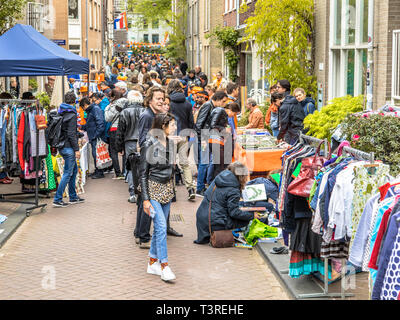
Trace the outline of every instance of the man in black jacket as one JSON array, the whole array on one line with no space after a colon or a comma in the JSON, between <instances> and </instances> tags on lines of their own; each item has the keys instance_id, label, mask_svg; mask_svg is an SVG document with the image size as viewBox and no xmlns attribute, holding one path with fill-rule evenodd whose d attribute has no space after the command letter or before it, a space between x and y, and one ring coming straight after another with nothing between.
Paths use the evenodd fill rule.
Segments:
<instances>
[{"instance_id":1,"label":"man in black jacket","mask_svg":"<svg viewBox=\"0 0 400 320\"><path fill-rule=\"evenodd\" d=\"M161 87L151 87L149 90L144 101L145 111L139 116L139 146L142 147L147 138L147 134L151 129L153 120L156 114L165 112L164 106L165 92ZM139 245L140 248L146 249L150 248L150 234L151 218L143 211L143 202L140 194L139 193L137 201L138 208L136 226L134 232L135 240ZM184 236L176 231L170 226L168 217L167 226L167 234L180 237Z\"/></svg>"},{"instance_id":2,"label":"man in black jacket","mask_svg":"<svg viewBox=\"0 0 400 320\"><path fill-rule=\"evenodd\" d=\"M92 151L92 155L94 160L95 170L94 174L90 177L93 179L97 179L104 178L103 170L97 167L96 157L97 155L96 150L97 140L104 137L105 124L103 111L101 109L97 104L93 103L91 104L89 98L85 97L79 102L80 106L87 114L86 124L82 126L82 130L87 132Z\"/></svg>"},{"instance_id":3,"label":"man in black jacket","mask_svg":"<svg viewBox=\"0 0 400 320\"><path fill-rule=\"evenodd\" d=\"M285 97L279 109L279 119L280 131L277 137L278 141L284 139L288 144L293 144L297 141L300 134L303 129L303 122L305 115L303 109L301 105L296 99L296 98L290 95L291 86L289 80L279 80L277 83L278 92L284 94Z\"/></svg>"},{"instance_id":4,"label":"man in black jacket","mask_svg":"<svg viewBox=\"0 0 400 320\"><path fill-rule=\"evenodd\" d=\"M118 152L124 152L127 159L128 179L130 197L128 201L132 203L136 203L136 197L138 182L138 171L137 173L138 162L140 155L138 152L139 134L139 117L144 111L143 102L143 98L140 92L132 90L128 93L128 98L121 101L127 104L120 114L118 126L116 134L116 148Z\"/></svg>"},{"instance_id":5,"label":"man in black jacket","mask_svg":"<svg viewBox=\"0 0 400 320\"><path fill-rule=\"evenodd\" d=\"M195 200L195 193L192 173L190 168L188 156L189 152L189 144L188 139L194 127L194 123L191 103L187 101L182 87L178 79L174 79L168 83L167 92L170 98L170 112L175 118L177 125L177 134L180 135L183 140L178 143L177 148L179 159L179 164L183 171L184 183L187 189L189 195L188 200L192 201Z\"/></svg>"},{"instance_id":6,"label":"man in black jacket","mask_svg":"<svg viewBox=\"0 0 400 320\"><path fill-rule=\"evenodd\" d=\"M222 91L217 91L212 97L211 99L202 105L198 113L197 120L195 126L195 130L197 134L198 144L198 148L197 152L198 162L199 166L198 167L197 186L196 195L203 197L205 190L205 179L209 184L212 179L212 166L208 142L211 124L211 114L212 110L216 107L221 107L225 106L228 97L226 93Z\"/></svg>"},{"instance_id":7,"label":"man in black jacket","mask_svg":"<svg viewBox=\"0 0 400 320\"><path fill-rule=\"evenodd\" d=\"M78 143L77 120L77 111L75 105L76 95L72 92L66 92L64 99L65 103L62 103L59 108L58 113L61 114L63 118L61 128L61 140L63 143L63 147L58 150L64 161L64 170L63 175L57 189L53 202L53 207L65 207L69 205L63 201L63 195L66 187L68 184L69 204L75 204L83 202L85 200L77 196L75 183L76 181L76 177L78 170L76 160L80 158L79 146Z\"/></svg>"}]
</instances>

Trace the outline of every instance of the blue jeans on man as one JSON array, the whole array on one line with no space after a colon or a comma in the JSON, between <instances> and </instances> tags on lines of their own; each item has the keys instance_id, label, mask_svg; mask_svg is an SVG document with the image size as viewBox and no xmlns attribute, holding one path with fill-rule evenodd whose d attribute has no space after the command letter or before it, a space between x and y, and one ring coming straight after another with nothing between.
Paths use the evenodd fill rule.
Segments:
<instances>
[{"instance_id":1,"label":"blue jeans on man","mask_svg":"<svg viewBox=\"0 0 400 320\"><path fill-rule=\"evenodd\" d=\"M54 202L62 202L64 192L67 185L68 185L69 200L76 200L78 197L76 191L76 178L78 170L75 154L75 151L71 148L64 148L59 150L60 155L64 158L64 171L61 180L59 184L54 198Z\"/></svg>"},{"instance_id":2,"label":"blue jeans on man","mask_svg":"<svg viewBox=\"0 0 400 320\"><path fill-rule=\"evenodd\" d=\"M212 168L213 170L212 161L212 155L209 149L209 144L207 143L205 150L202 150L201 144L199 141L198 146L198 165L197 186L196 188L198 192L199 192L205 189L205 181L209 184L211 183L212 179Z\"/></svg>"}]
</instances>

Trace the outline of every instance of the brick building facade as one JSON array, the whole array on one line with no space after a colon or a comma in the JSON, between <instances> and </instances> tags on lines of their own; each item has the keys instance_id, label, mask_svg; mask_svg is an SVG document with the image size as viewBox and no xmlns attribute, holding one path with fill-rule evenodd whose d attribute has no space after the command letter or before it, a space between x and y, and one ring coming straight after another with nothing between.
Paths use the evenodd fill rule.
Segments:
<instances>
[{"instance_id":1,"label":"brick building facade","mask_svg":"<svg viewBox=\"0 0 400 320\"><path fill-rule=\"evenodd\" d=\"M319 87L319 95L320 105L326 104L331 98L347 95L367 94L368 75L372 75L372 96L367 97L372 101L372 109L378 109L386 103L398 104L400 97L400 72L399 67L400 52L399 48L400 38L400 0L385 0L381 1L363 0L352 0L348 1L336 0L329 0L325 1L315 0L315 71ZM369 23L373 27L372 48L372 68L368 71L368 27Z\"/></svg>"}]
</instances>

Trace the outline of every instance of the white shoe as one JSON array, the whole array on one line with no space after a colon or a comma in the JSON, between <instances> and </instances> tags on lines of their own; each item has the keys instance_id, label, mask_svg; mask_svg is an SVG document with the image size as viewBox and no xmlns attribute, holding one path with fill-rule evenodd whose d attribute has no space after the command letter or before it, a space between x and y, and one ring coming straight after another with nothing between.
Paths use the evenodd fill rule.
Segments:
<instances>
[{"instance_id":1,"label":"white shoe","mask_svg":"<svg viewBox=\"0 0 400 320\"><path fill-rule=\"evenodd\" d=\"M174 274L169 266L166 266L165 268L161 270L161 279L164 281L171 281L176 279L176 278L175 274Z\"/></svg>"},{"instance_id":2,"label":"white shoe","mask_svg":"<svg viewBox=\"0 0 400 320\"><path fill-rule=\"evenodd\" d=\"M147 272L148 274L152 274L160 276L161 275L162 275L161 265L159 261L157 261L151 265L148 262Z\"/></svg>"}]
</instances>

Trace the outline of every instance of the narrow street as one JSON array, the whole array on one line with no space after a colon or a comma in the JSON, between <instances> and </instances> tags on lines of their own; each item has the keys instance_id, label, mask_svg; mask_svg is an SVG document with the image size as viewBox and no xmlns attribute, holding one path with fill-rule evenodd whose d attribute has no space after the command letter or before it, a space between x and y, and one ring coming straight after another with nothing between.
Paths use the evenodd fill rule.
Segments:
<instances>
[{"instance_id":1,"label":"narrow street","mask_svg":"<svg viewBox=\"0 0 400 320\"><path fill-rule=\"evenodd\" d=\"M158 276L148 275L146 271L148 250L141 249L134 243L133 230L136 219L136 206L127 202L128 195L127 184L120 180L112 180L109 174L105 179L89 180L85 187L85 204L72 205L67 208L53 208L49 199L42 199L49 204L45 214L36 209L32 214L0 250L0 299L139 299L143 300L156 299L202 299L239 300L244 299L267 300L278 300L289 299L280 284L255 249L251 250L239 248L216 249L206 245L202 246L193 244L196 234L195 215L200 199L193 203L186 201L186 191L184 187L178 187L178 201L172 204L171 224L178 231L184 234L183 238L168 237L168 249L170 264L177 277L175 283L164 283Z\"/></svg>"}]
</instances>

